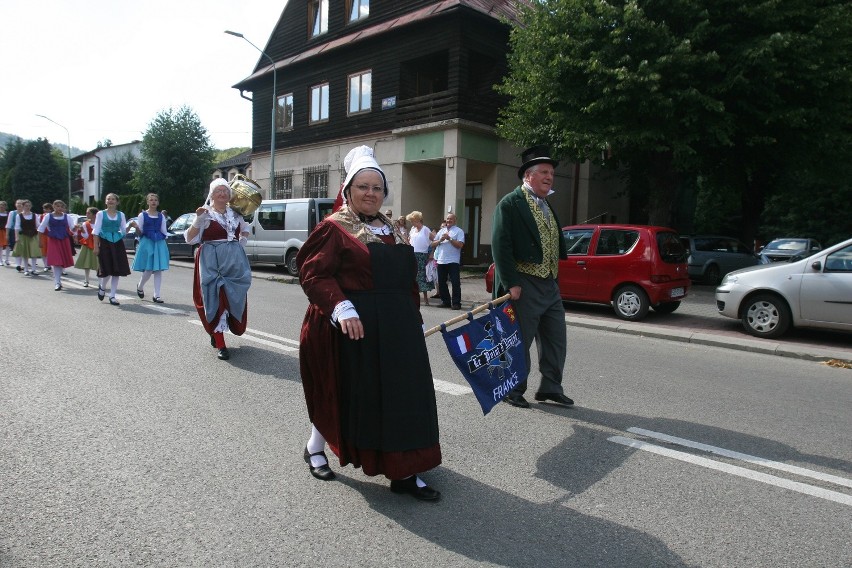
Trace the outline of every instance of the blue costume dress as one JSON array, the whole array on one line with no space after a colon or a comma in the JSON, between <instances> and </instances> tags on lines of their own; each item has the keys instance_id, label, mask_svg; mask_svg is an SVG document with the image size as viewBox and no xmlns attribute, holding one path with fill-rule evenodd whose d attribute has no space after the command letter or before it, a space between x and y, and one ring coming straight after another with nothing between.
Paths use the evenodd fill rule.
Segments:
<instances>
[{"instance_id":1,"label":"blue costume dress","mask_svg":"<svg viewBox=\"0 0 852 568\"><path fill-rule=\"evenodd\" d=\"M99 260L98 277L115 276L127 276L131 273L122 234L120 231L122 215L120 211L116 213L116 219L110 219L106 210L99 212L102 217L101 227L99 237L100 238L98 260Z\"/></svg>"},{"instance_id":2,"label":"blue costume dress","mask_svg":"<svg viewBox=\"0 0 852 568\"><path fill-rule=\"evenodd\" d=\"M132 269L139 272L168 270L170 258L167 245L165 241L166 236L165 229L165 220L161 212L154 217L143 211L137 219L142 221L141 234L135 255Z\"/></svg>"}]
</instances>

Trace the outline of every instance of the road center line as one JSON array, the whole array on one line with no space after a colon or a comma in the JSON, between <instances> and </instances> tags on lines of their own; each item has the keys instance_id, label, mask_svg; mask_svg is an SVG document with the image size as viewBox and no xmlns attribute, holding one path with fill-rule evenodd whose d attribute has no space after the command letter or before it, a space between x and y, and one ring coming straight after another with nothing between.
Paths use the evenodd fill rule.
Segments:
<instances>
[{"instance_id":1,"label":"road center line","mask_svg":"<svg viewBox=\"0 0 852 568\"><path fill-rule=\"evenodd\" d=\"M804 494L821 498L852 507L852 496L763 473L738 466L728 464L676 450L621 436L612 436L608 441L649 452L714 470L772 485Z\"/></svg>"},{"instance_id":2,"label":"road center line","mask_svg":"<svg viewBox=\"0 0 852 568\"><path fill-rule=\"evenodd\" d=\"M682 446L700 450L722 456L743 461L771 469L783 471L797 475L838 485L852 488L852 479L845 478L778 462L759 457L701 443L657 432L635 427L631 427L626 431L639 435L652 438Z\"/></svg>"},{"instance_id":3,"label":"road center line","mask_svg":"<svg viewBox=\"0 0 852 568\"><path fill-rule=\"evenodd\" d=\"M257 337L255 335L263 336L274 339L278 341L298 346L300 342L257 330L246 328L246 334L240 337L288 352L297 352L299 348L285 345ZM433 378L434 388L437 391L456 396L460 396L474 393L468 385L461 385L454 383ZM188 322L195 325L201 326L200 320L190 319Z\"/></svg>"}]
</instances>

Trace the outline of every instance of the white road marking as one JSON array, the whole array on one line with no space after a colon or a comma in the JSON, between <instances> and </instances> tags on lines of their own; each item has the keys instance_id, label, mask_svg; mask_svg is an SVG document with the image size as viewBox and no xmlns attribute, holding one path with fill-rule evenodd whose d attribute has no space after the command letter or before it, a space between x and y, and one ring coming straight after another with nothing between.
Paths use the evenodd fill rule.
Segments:
<instances>
[{"instance_id":1,"label":"white road marking","mask_svg":"<svg viewBox=\"0 0 852 568\"><path fill-rule=\"evenodd\" d=\"M256 337L252 334L263 335L278 339L279 341L291 343L298 345L298 342L256 330L250 328L246 328L246 333L239 337L252 341L290 353L297 352L299 348L286 345L258 337ZM202 327L201 321L194 319L188 320L188 322Z\"/></svg>"},{"instance_id":2,"label":"white road marking","mask_svg":"<svg viewBox=\"0 0 852 568\"><path fill-rule=\"evenodd\" d=\"M456 396L471 394L473 393L472 389L466 385L461 385L433 378L434 388L437 391Z\"/></svg>"},{"instance_id":3,"label":"white road marking","mask_svg":"<svg viewBox=\"0 0 852 568\"><path fill-rule=\"evenodd\" d=\"M696 449L762 466L770 469L774 469L834 484L852 488L852 480L837 476L782 463L763 458L721 448L640 428L633 427L626 430L629 432L679 445Z\"/></svg>"},{"instance_id":4,"label":"white road marking","mask_svg":"<svg viewBox=\"0 0 852 568\"><path fill-rule=\"evenodd\" d=\"M608 441L671 458L696 465L790 490L804 494L821 498L852 507L852 496L763 473L741 467L720 462L637 440L620 436L612 436Z\"/></svg>"},{"instance_id":5,"label":"white road marking","mask_svg":"<svg viewBox=\"0 0 852 568\"><path fill-rule=\"evenodd\" d=\"M276 341L290 344L298 346L299 342L290 339L253 329L247 328L245 334L241 337L255 342L282 350L286 352L297 352L299 348L286 345L282 345ZM456 396L471 394L473 393L472 389L466 385L461 385L433 378L434 388L437 391ZM189 322L195 325L201 326L201 321L194 319L190 319ZM277 340L271 341L254 336L263 336Z\"/></svg>"}]
</instances>

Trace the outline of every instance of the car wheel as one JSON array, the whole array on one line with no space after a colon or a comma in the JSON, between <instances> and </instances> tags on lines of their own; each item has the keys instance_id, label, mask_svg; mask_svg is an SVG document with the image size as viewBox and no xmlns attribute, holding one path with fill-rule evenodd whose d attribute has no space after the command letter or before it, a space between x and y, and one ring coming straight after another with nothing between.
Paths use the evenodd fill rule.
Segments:
<instances>
[{"instance_id":1,"label":"car wheel","mask_svg":"<svg viewBox=\"0 0 852 568\"><path fill-rule=\"evenodd\" d=\"M292 276L296 277L299 275L298 268L296 261L297 252L296 250L292 250L287 253L285 260L285 267L287 272Z\"/></svg>"},{"instance_id":2,"label":"car wheel","mask_svg":"<svg viewBox=\"0 0 852 568\"><path fill-rule=\"evenodd\" d=\"M790 311L785 301L776 295L766 294L759 294L747 300L742 309L742 324L746 331L752 335L765 338L773 338L778 337L785 333L789 327L791 319Z\"/></svg>"},{"instance_id":3,"label":"car wheel","mask_svg":"<svg viewBox=\"0 0 852 568\"><path fill-rule=\"evenodd\" d=\"M649 301L647 296L644 291L640 287L633 285L625 285L617 290L613 300L613 307L616 314L619 318L630 321L636 321L640 320L646 316L649 310Z\"/></svg>"},{"instance_id":4,"label":"car wheel","mask_svg":"<svg viewBox=\"0 0 852 568\"><path fill-rule=\"evenodd\" d=\"M672 313L677 310L681 303L680 301L675 301L673 302L664 302L654 306L652 306L655 312L662 314L668 314Z\"/></svg>"},{"instance_id":5,"label":"car wheel","mask_svg":"<svg viewBox=\"0 0 852 568\"><path fill-rule=\"evenodd\" d=\"M711 264L706 270L704 276L704 283L712 285L718 285L721 280L721 276L719 267L715 264Z\"/></svg>"}]
</instances>

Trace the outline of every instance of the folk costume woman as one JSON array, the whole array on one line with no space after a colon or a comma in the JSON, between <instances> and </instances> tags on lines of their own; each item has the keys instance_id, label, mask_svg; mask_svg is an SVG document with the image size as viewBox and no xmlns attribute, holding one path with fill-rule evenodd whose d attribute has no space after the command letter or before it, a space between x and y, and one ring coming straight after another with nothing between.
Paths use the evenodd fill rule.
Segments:
<instances>
[{"instance_id":1,"label":"folk costume woman","mask_svg":"<svg viewBox=\"0 0 852 568\"><path fill-rule=\"evenodd\" d=\"M50 213L43 215L38 231L46 238L46 245L45 266L51 267L53 272L55 291L62 291L61 277L64 269L74 265L68 238L72 234L75 227L74 221L65 212L65 202L56 199L52 204Z\"/></svg>"},{"instance_id":2,"label":"folk costume woman","mask_svg":"<svg viewBox=\"0 0 852 568\"><path fill-rule=\"evenodd\" d=\"M131 274L123 237L126 233L126 219L124 213L118 210L119 198L115 193L110 193L104 198L107 208L97 213L93 229L94 247L93 252L98 257L99 263L98 274L99 280L98 299L102 301L105 295L105 288L107 279L111 279L109 303L118 307L119 303L116 299L119 278Z\"/></svg>"},{"instance_id":3,"label":"folk costume woman","mask_svg":"<svg viewBox=\"0 0 852 568\"><path fill-rule=\"evenodd\" d=\"M303 455L313 476L324 481L335 478L324 451L326 441L342 465L352 464L371 476L383 474L391 480L390 491L410 494L420 500L438 500L440 493L427 485L416 475L441 464L436 401L420 313L414 252L392 220L379 212L388 191L386 179L369 147L362 146L351 151L344 161L347 174L343 187L344 205L315 228L297 255L301 284L310 302L302 327L300 342L300 371L313 432Z\"/></svg>"},{"instance_id":4,"label":"folk costume woman","mask_svg":"<svg viewBox=\"0 0 852 568\"><path fill-rule=\"evenodd\" d=\"M132 267L133 271L143 273L137 288L137 294L140 299L144 298L144 285L154 275L154 295L152 299L154 303L163 303L161 295L162 272L169 269L170 257L165 239L168 234L166 224L166 216L158 211L159 199L158 195L150 192L146 197L148 209L140 213L136 220L131 222L131 225L136 227L140 234L139 240Z\"/></svg>"},{"instance_id":5,"label":"folk costume woman","mask_svg":"<svg viewBox=\"0 0 852 568\"><path fill-rule=\"evenodd\" d=\"M75 263L75 268L84 270L84 276L83 287L89 287L89 281L91 269L97 271L99 266L98 258L94 253L93 223L95 222L98 209L94 207L89 207L86 212L86 219L83 223L79 225L76 231L77 241L81 245L79 254Z\"/></svg>"},{"instance_id":6,"label":"folk costume woman","mask_svg":"<svg viewBox=\"0 0 852 568\"><path fill-rule=\"evenodd\" d=\"M37 273L37 259L41 257L38 233L39 218L37 214L31 211L32 203L28 200L22 200L22 211L15 218L15 244L12 256L20 258L23 262L24 270L24 275L31 275L35 276Z\"/></svg>"},{"instance_id":7,"label":"folk costume woman","mask_svg":"<svg viewBox=\"0 0 852 568\"><path fill-rule=\"evenodd\" d=\"M249 225L228 204L232 196L230 187L225 179L219 178L211 182L208 197L204 205L196 210L197 218L184 235L188 244L202 243L196 254L193 287L193 300L204 328L211 338L211 345L217 349L217 357L222 360L230 359L230 354L225 344L223 333L228 329L235 335L242 335L246 329L247 317L247 296L251 283L250 267L244 248L249 233Z\"/></svg>"}]
</instances>

